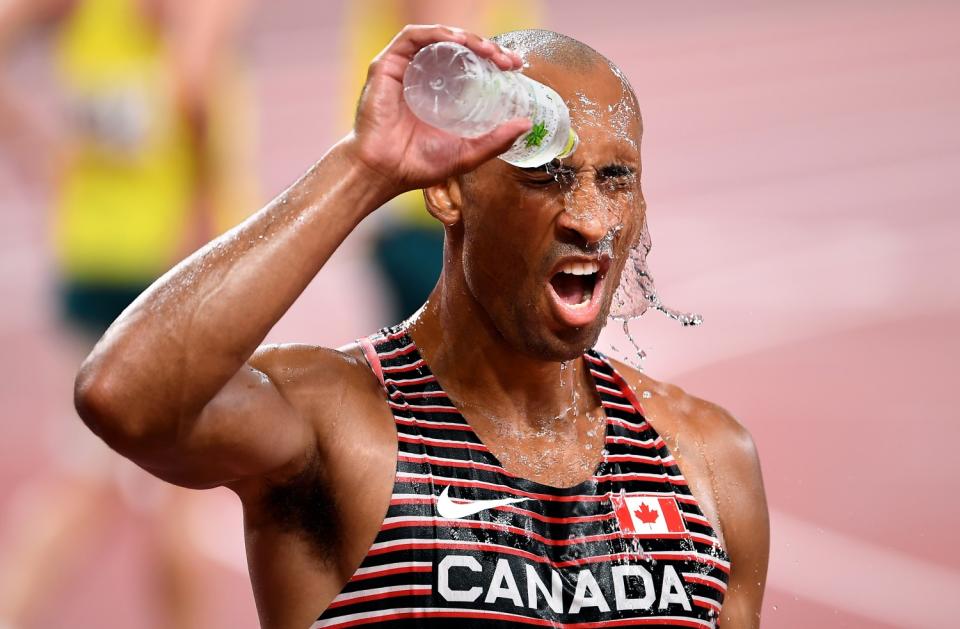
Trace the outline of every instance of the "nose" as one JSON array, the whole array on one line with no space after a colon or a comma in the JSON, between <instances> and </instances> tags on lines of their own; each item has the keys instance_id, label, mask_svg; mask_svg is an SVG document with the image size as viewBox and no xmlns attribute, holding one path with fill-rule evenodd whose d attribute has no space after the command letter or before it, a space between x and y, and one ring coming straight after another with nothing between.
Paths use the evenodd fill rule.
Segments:
<instances>
[{"instance_id":1,"label":"nose","mask_svg":"<svg viewBox=\"0 0 960 629\"><path fill-rule=\"evenodd\" d=\"M583 189L594 186L584 186L580 189L567 194L564 204L564 210L558 218L558 227L588 246L596 245L613 229L617 219L614 212L604 204L604 200L595 193Z\"/></svg>"}]
</instances>

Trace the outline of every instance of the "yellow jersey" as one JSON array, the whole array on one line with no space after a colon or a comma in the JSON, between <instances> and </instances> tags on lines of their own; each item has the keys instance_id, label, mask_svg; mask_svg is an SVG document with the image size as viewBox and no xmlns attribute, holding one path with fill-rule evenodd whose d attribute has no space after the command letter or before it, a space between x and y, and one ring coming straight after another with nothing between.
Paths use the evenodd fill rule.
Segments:
<instances>
[{"instance_id":1,"label":"yellow jersey","mask_svg":"<svg viewBox=\"0 0 960 629\"><path fill-rule=\"evenodd\" d=\"M68 159L60 184L54 224L54 241L61 273L73 280L113 283L134 283L152 280L175 263L195 200L196 164L187 124L174 101L172 75L160 29L144 15L136 0L80 0L72 10L59 34L56 59L67 105L70 140Z\"/></svg>"}]
</instances>

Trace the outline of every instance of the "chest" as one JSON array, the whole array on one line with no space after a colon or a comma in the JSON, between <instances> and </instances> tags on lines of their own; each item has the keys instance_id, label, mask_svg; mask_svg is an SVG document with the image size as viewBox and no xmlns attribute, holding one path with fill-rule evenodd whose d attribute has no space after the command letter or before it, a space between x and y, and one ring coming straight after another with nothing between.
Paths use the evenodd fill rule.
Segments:
<instances>
[{"instance_id":1,"label":"chest","mask_svg":"<svg viewBox=\"0 0 960 629\"><path fill-rule=\"evenodd\" d=\"M708 626L722 599L728 563L660 438L639 422L612 414L606 418L601 463L587 479L568 487L550 486L507 469L463 419L444 415L443 409L414 410L411 405L396 412L397 438L396 473L385 518L358 568L320 620L331 623L358 613L437 613L437 621L452 608L469 619L526 617L551 618L561 622L602 622L629 617L686 616L700 619ZM373 599L391 591L390 600Z\"/></svg>"},{"instance_id":2,"label":"chest","mask_svg":"<svg viewBox=\"0 0 960 629\"><path fill-rule=\"evenodd\" d=\"M490 458L512 476L555 487L569 487L579 484L592 477L603 463L606 433L604 412L597 405L597 409L576 416L562 417L534 425L516 423L506 424L471 418L465 420L489 454Z\"/></svg>"}]
</instances>

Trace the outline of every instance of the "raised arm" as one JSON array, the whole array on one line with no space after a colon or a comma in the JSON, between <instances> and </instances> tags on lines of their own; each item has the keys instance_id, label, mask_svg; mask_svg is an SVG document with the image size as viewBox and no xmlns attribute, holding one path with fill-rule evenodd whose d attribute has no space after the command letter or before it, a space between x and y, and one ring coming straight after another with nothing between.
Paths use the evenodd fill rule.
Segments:
<instances>
[{"instance_id":1,"label":"raised arm","mask_svg":"<svg viewBox=\"0 0 960 629\"><path fill-rule=\"evenodd\" d=\"M269 330L291 305L354 227L369 213L400 191L433 184L476 166L505 150L529 125L529 121L513 121L480 138L462 140L422 124L411 114L402 100L402 74L408 62L420 47L439 40L460 41L504 68L518 68L522 60L471 34L439 26L406 27L371 64L353 132L334 146L301 179L255 215L191 255L148 288L111 326L82 366L75 384L75 402L83 420L115 449L162 478L186 486L207 487L294 469L311 458L322 421L298 393L298 386L307 383L322 393L346 386L361 386L355 362L331 350L284 348L255 352Z\"/></svg>"}]
</instances>

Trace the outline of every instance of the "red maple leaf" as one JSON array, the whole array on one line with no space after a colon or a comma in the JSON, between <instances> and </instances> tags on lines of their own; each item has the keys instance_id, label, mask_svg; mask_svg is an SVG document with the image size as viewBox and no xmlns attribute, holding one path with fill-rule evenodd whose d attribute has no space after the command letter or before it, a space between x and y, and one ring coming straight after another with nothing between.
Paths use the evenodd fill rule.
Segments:
<instances>
[{"instance_id":1,"label":"red maple leaf","mask_svg":"<svg viewBox=\"0 0 960 629\"><path fill-rule=\"evenodd\" d=\"M659 511L649 509L646 503L641 503L640 508L633 513L643 524L653 524L659 519Z\"/></svg>"}]
</instances>

